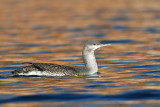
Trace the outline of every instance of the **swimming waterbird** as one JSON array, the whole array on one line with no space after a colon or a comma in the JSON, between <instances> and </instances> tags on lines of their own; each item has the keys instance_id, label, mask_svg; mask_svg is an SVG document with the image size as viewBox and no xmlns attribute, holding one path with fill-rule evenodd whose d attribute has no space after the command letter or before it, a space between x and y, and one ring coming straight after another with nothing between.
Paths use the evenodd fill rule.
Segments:
<instances>
[{"instance_id":1,"label":"swimming waterbird","mask_svg":"<svg viewBox=\"0 0 160 107\"><path fill-rule=\"evenodd\" d=\"M98 69L97 62L96 64L96 59L94 53L95 50L101 47L107 46L111 44L103 44L99 42L92 40L88 40L84 45L82 54L85 66L84 67L84 68L71 67L69 66L55 64L49 63L30 63L31 65L23 67L24 68L17 69L11 72L15 75L22 75L29 76L27 75L44 76L71 76L88 75L92 75L97 73Z\"/></svg>"}]
</instances>

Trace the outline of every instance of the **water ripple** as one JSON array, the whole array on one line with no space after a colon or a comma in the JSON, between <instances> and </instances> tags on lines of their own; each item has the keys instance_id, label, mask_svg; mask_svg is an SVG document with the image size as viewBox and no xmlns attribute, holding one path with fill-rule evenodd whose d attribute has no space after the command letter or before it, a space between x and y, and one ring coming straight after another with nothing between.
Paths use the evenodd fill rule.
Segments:
<instances>
[{"instance_id":1,"label":"water ripple","mask_svg":"<svg viewBox=\"0 0 160 107\"><path fill-rule=\"evenodd\" d=\"M135 43L141 43L141 42L128 39L124 40L105 40L100 42L104 43L108 43L117 44L122 44Z\"/></svg>"},{"instance_id":2,"label":"water ripple","mask_svg":"<svg viewBox=\"0 0 160 107\"><path fill-rule=\"evenodd\" d=\"M111 100L118 101L141 100L150 100L148 99L156 100L160 100L160 90L153 90L149 89L146 89L142 90L135 90L115 95L106 95L90 94L42 94L30 95L18 96L7 99L4 100L1 96L3 95L0 95L1 101L0 99L0 104L16 102L34 102L51 101L82 101L95 101L100 100L109 101Z\"/></svg>"}]
</instances>

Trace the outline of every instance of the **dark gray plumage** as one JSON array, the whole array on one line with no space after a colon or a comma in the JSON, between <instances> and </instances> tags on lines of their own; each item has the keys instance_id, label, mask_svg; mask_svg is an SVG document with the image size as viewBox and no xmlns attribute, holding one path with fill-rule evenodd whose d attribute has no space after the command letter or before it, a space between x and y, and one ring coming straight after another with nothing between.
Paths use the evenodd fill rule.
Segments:
<instances>
[{"instance_id":1,"label":"dark gray plumage","mask_svg":"<svg viewBox=\"0 0 160 107\"><path fill-rule=\"evenodd\" d=\"M65 75L71 76L82 75L84 73L85 75L85 72L82 72L80 74L79 70L80 72L82 69L74 67L67 66L55 64L47 63L29 63L33 65L27 66L13 71L11 72L15 75L23 74L21 75L29 75L29 73L33 71L38 71L36 72L40 71L41 73L42 74L38 73L41 75L46 75L50 74L50 76L67 76ZM83 70L83 71L85 70L83 68Z\"/></svg>"},{"instance_id":2,"label":"dark gray plumage","mask_svg":"<svg viewBox=\"0 0 160 107\"><path fill-rule=\"evenodd\" d=\"M95 51L96 49L104 46L108 46L110 44L102 44L99 42L91 40L92 41L87 41L84 46L83 51L83 57L85 65L85 67L81 69L79 68L67 66L54 64L48 63L29 63L31 64L30 66L26 66L22 68L13 71L11 72L15 75L30 75L47 76L71 76L86 75L90 75L96 73L98 71L98 67L96 61L94 53L94 49Z\"/></svg>"}]
</instances>

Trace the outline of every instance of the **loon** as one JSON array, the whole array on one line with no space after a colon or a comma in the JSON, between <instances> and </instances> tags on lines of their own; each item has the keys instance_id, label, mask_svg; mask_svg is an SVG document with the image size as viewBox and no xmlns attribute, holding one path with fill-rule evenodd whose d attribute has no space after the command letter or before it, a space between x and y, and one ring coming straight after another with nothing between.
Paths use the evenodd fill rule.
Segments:
<instances>
[{"instance_id":1,"label":"loon","mask_svg":"<svg viewBox=\"0 0 160 107\"><path fill-rule=\"evenodd\" d=\"M95 50L101 47L107 46L111 44L101 44L100 42L92 40L88 40L84 45L82 54L83 58L83 60L85 64L84 68L71 67L69 66L55 64L49 63L28 63L31 65L21 68L17 69L13 71L12 70L12 74L16 75L27 76L59 76L74 76L91 75L96 74L98 70L98 65L97 67L96 59L94 53Z\"/></svg>"}]
</instances>

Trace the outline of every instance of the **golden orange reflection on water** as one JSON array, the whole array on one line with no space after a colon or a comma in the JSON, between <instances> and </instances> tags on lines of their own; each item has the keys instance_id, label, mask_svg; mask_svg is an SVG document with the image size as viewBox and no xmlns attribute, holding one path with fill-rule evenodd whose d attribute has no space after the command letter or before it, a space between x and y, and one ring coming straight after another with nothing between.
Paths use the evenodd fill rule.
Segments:
<instances>
[{"instance_id":1,"label":"golden orange reflection on water","mask_svg":"<svg viewBox=\"0 0 160 107\"><path fill-rule=\"evenodd\" d=\"M129 68L127 70L123 65L115 66L115 64L110 64L110 62L128 62L128 67L132 66L151 65L158 65L160 61L147 61L145 60L159 59L160 52L159 49L160 48L159 41L155 41L160 38L159 33L148 33L145 29L149 27L160 27L159 19L154 18L159 15L159 4L160 1L148 0L136 0L132 1L126 0L113 0L115 1L107 0L71 0L67 1L53 0L55 1L47 0L41 0L37 1L29 0L1 0L0 7L0 12L1 16L0 19L1 23L0 28L0 61L4 62L0 64L0 68L7 67L14 67L25 66L23 65L10 65L9 61L21 63L24 62L30 62L55 63L64 65L75 66L74 64L84 64L81 56L84 41L91 39L100 41L107 40L133 40L134 42L123 44L113 44L110 46L97 50L97 57L103 57L97 60L99 66L104 66L99 68L100 73L98 77L88 78L71 77L60 79L62 78L57 78L35 77L31 78L23 77L25 78L12 77L11 73L5 74L0 74L10 76L12 78L0 79L1 90L0 94L10 94L15 96L39 94L47 93L54 94L60 93L64 91L82 90L78 92L78 94L84 93L91 94L99 94L103 95L108 94L118 94L127 91L139 89L160 89L159 85L155 83L148 83L151 81L159 81L159 78L141 78L135 77L141 73L148 71L146 70L137 70ZM158 101L147 100L143 101L129 101L125 104L148 103L159 103ZM129 17L129 21L110 21L119 16ZM46 105L46 102L37 103L21 103L20 107L27 104L31 106L38 106L42 104ZM96 83L97 85L112 86L108 88L103 88L99 87L93 88L86 88L86 87ZM124 26L130 28L126 30L115 30L114 26ZM100 38L93 37L93 34L98 34L98 33L106 35L104 37ZM50 52L52 53L40 54L31 54L42 51L46 52ZM158 73L150 73L151 76L160 76ZM17 104L12 103L10 104L6 104L6 106L17 106ZM51 102L51 104L63 104L63 102ZM124 55L129 52L137 52L134 54ZM95 28L90 28L88 27L95 24ZM149 10L155 10L155 12L145 12ZM79 29L83 31L74 31L74 29ZM104 29L100 29L97 27L105 27ZM24 46L32 44L36 46ZM113 72L117 70L121 70L121 72ZM1 72L8 71L10 70L1 70ZM96 103L105 103L103 102L97 101ZM76 60L74 61L64 61L66 60ZM84 65L76 65L81 67ZM66 51L71 50L71 53ZM56 46L61 45L63 46Z\"/></svg>"}]
</instances>

